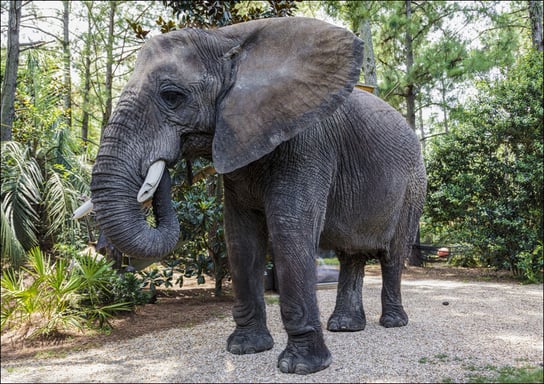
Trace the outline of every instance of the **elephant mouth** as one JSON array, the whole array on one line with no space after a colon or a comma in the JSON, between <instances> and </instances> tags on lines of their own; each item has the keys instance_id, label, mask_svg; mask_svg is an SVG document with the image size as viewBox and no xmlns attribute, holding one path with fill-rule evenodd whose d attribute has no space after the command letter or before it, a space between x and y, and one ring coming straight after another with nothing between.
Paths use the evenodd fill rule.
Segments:
<instances>
[{"instance_id":1,"label":"elephant mouth","mask_svg":"<svg viewBox=\"0 0 544 384\"><path fill-rule=\"evenodd\" d=\"M181 141L181 157L188 159L192 159L198 157L203 157L211 159L211 151L213 140L213 134L209 133L193 133L182 136Z\"/></svg>"}]
</instances>

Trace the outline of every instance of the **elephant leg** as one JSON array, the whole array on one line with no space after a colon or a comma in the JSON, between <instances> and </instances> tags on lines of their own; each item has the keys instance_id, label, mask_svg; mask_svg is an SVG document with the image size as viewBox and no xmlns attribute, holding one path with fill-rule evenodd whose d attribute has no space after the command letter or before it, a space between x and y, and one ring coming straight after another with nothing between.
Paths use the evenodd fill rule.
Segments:
<instances>
[{"instance_id":1,"label":"elephant leg","mask_svg":"<svg viewBox=\"0 0 544 384\"><path fill-rule=\"evenodd\" d=\"M235 331L230 335L227 341L227 350L234 354L245 354L261 352L273 348L273 340L266 325L266 309L264 299L264 289L263 282L267 235L264 215L237 206L230 201L226 190L224 216L225 234L235 301L232 312L236 327Z\"/></svg>"},{"instance_id":2,"label":"elephant leg","mask_svg":"<svg viewBox=\"0 0 544 384\"><path fill-rule=\"evenodd\" d=\"M363 330L366 325L366 320L362 300L362 290L366 258L363 254L350 255L340 252L337 255L340 262L340 271L337 292L336 305L334 310L328 321L327 328L330 331L342 332L357 331Z\"/></svg>"},{"instance_id":3,"label":"elephant leg","mask_svg":"<svg viewBox=\"0 0 544 384\"><path fill-rule=\"evenodd\" d=\"M332 361L331 355L325 344L320 322L315 287L316 279L315 255L317 251L317 227L293 216L280 216L276 219L269 219L269 227L271 234L279 285L281 314L284 326L288 336L288 341L285 349L278 357L278 368L285 373L309 374L327 368Z\"/></svg>"},{"instance_id":4,"label":"elephant leg","mask_svg":"<svg viewBox=\"0 0 544 384\"><path fill-rule=\"evenodd\" d=\"M408 322L408 317L402 305L401 292L401 276L403 266L399 256L395 256L393 262L389 262L384 258L381 259L382 279L382 291L381 295L382 307L382 314L380 318L380 324L386 328L406 326Z\"/></svg>"},{"instance_id":5,"label":"elephant leg","mask_svg":"<svg viewBox=\"0 0 544 384\"><path fill-rule=\"evenodd\" d=\"M395 233L391 242L389 251L380 259L382 272L382 314L380 318L380 324L387 328L404 326L408 324L408 316L404 310L402 303L401 292L401 277L405 261L409 256L417 235L418 226L423 204L426 188L426 184L421 182L424 178L424 170L421 166L414 174L407 188L404 202L399 220Z\"/></svg>"},{"instance_id":6,"label":"elephant leg","mask_svg":"<svg viewBox=\"0 0 544 384\"><path fill-rule=\"evenodd\" d=\"M405 259L407 258L411 243L406 236L407 224L410 222L406 219L411 215L402 215L395 234L390 244L390 249L385 251L380 258L382 277L382 290L381 294L382 308L382 314L380 318L380 324L386 328L406 326L408 322L408 317L402 305L401 290L401 277ZM407 212L407 208L403 207L404 212Z\"/></svg>"}]
</instances>

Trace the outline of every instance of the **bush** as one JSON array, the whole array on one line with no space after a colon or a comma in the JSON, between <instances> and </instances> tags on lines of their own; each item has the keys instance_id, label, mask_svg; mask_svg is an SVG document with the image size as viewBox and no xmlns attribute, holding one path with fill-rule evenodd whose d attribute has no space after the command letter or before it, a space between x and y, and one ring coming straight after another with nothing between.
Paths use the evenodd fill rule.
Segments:
<instances>
[{"instance_id":1,"label":"bush","mask_svg":"<svg viewBox=\"0 0 544 384\"><path fill-rule=\"evenodd\" d=\"M448 244L469 244L472 250L468 257L474 257L480 265L510 270L529 279L542 279L542 243L543 224L542 186L544 182L543 147L543 96L542 53L534 51L519 60L518 64L507 73L506 78L493 84L480 84L480 96L456 115L457 124L449 134L434 139L431 143L427 164L429 191L424 214L425 230L424 237L441 237Z\"/></svg>"},{"instance_id":2,"label":"bush","mask_svg":"<svg viewBox=\"0 0 544 384\"><path fill-rule=\"evenodd\" d=\"M82 328L84 320L83 314L78 307L82 297L78 290L82 287L82 282L77 276L70 274L67 263L63 260L57 260L52 266L49 258L42 253L37 247L28 252L28 267L24 267L18 272L12 269L4 271L1 279L2 299L1 322L2 332L7 329L16 328L20 329L23 337L47 336L66 328L71 327Z\"/></svg>"},{"instance_id":3,"label":"bush","mask_svg":"<svg viewBox=\"0 0 544 384\"><path fill-rule=\"evenodd\" d=\"M528 282L533 283L543 282L544 280L543 272L544 268L543 244L544 243L540 242L532 252L523 251L519 254L517 258L516 267L522 272L523 276Z\"/></svg>"},{"instance_id":4,"label":"bush","mask_svg":"<svg viewBox=\"0 0 544 384\"><path fill-rule=\"evenodd\" d=\"M193 177L184 178L180 176L189 173L181 161L174 173L177 186L173 188L175 202L174 206L177 212L181 232L180 241L172 257L182 261L177 268L183 277L196 277L199 284L205 283L205 275L214 276L215 280L215 295L220 296L222 280L228 276L228 265L223 230L222 179L207 161L193 161L191 166L198 170ZM184 282L181 280L180 285Z\"/></svg>"},{"instance_id":5,"label":"bush","mask_svg":"<svg viewBox=\"0 0 544 384\"><path fill-rule=\"evenodd\" d=\"M118 275L111 267L112 263L89 255L73 257L71 264L66 259L60 258L52 262L51 258L35 247L28 254L28 266L18 270L10 269L3 271L1 279L2 302L1 307L1 331L16 330L21 338L45 337L71 329L82 329L97 324L102 328L113 315L123 311L132 311L136 305L145 303L150 296L142 290L143 281L130 274Z\"/></svg>"}]
</instances>

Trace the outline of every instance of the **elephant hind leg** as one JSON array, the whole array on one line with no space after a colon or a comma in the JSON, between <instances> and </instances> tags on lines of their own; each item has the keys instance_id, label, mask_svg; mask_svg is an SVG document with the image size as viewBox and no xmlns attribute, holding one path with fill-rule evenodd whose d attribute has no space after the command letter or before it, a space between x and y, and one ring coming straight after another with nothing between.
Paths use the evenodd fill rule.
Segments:
<instances>
[{"instance_id":1,"label":"elephant hind leg","mask_svg":"<svg viewBox=\"0 0 544 384\"><path fill-rule=\"evenodd\" d=\"M408 324L408 316L403 308L401 296L401 275L403 266L402 262L398 262L394 260L401 257L393 256L393 262L388 262L384 259L381 259L382 279L382 292L381 296L382 304L382 314L380 318L380 325L388 328L404 326Z\"/></svg>"},{"instance_id":2,"label":"elephant hind leg","mask_svg":"<svg viewBox=\"0 0 544 384\"><path fill-rule=\"evenodd\" d=\"M403 230L399 232L398 227L389 249L384 257L380 258L382 277L382 290L381 294L382 310L382 314L380 318L380 324L387 328L404 326L408 324L408 317L402 305L401 288L401 276L404 265L404 261L409 254L411 247L411 243ZM402 224L400 227L405 228Z\"/></svg>"},{"instance_id":3,"label":"elephant hind leg","mask_svg":"<svg viewBox=\"0 0 544 384\"><path fill-rule=\"evenodd\" d=\"M327 330L335 332L346 332L359 331L364 329L366 325L366 320L362 300L362 290L366 258L363 254L349 255L338 251L338 258L340 262L340 272L337 293L336 305L334 310L328 321Z\"/></svg>"},{"instance_id":4,"label":"elephant hind leg","mask_svg":"<svg viewBox=\"0 0 544 384\"><path fill-rule=\"evenodd\" d=\"M425 192L426 184L418 180L414 179L407 189L406 195L399 220L387 254L381 259L382 279L382 314L380 320L380 324L387 328L404 326L408 324L408 317L402 305L401 290L401 276L405 261L409 256L416 238Z\"/></svg>"}]
</instances>

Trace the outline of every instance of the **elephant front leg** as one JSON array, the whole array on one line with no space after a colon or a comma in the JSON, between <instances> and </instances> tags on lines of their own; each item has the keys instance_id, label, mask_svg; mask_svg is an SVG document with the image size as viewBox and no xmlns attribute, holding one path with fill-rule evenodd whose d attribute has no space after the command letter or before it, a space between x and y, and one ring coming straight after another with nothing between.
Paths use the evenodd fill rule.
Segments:
<instances>
[{"instance_id":1,"label":"elephant front leg","mask_svg":"<svg viewBox=\"0 0 544 384\"><path fill-rule=\"evenodd\" d=\"M404 310L401 297L401 276L403 266L401 260L395 260L387 261L383 259L381 260L382 278L382 291L381 295L382 305L382 314L380 318L380 324L386 328L399 327L404 326L408 324L408 316Z\"/></svg>"},{"instance_id":2,"label":"elephant front leg","mask_svg":"<svg viewBox=\"0 0 544 384\"><path fill-rule=\"evenodd\" d=\"M279 285L281 313L284 326L288 336L287 346L278 359L278 368L285 373L308 374L327 368L331 364L332 360L330 352L325 344L320 322L315 289L316 273L314 254L314 246L308 243L299 230L290 230L283 226L281 234L276 233L272 239Z\"/></svg>"},{"instance_id":3,"label":"elephant front leg","mask_svg":"<svg viewBox=\"0 0 544 384\"><path fill-rule=\"evenodd\" d=\"M340 262L340 271L337 291L336 306L331 316L328 321L327 327L328 331L341 332L359 331L364 329L366 325L366 320L362 300L362 290L364 274L364 270L366 261L364 256L359 254L355 255L348 255L344 253L338 253L337 255Z\"/></svg>"},{"instance_id":4,"label":"elephant front leg","mask_svg":"<svg viewBox=\"0 0 544 384\"><path fill-rule=\"evenodd\" d=\"M232 208L226 197L224 214L225 232L230 269L235 298L235 302L232 313L236 324L236 329L229 337L227 341L227 350L234 354L245 354L261 352L272 348L274 343L266 324L266 309L263 295L264 291L263 282L265 257L267 240L265 221L258 213Z\"/></svg>"}]
</instances>

